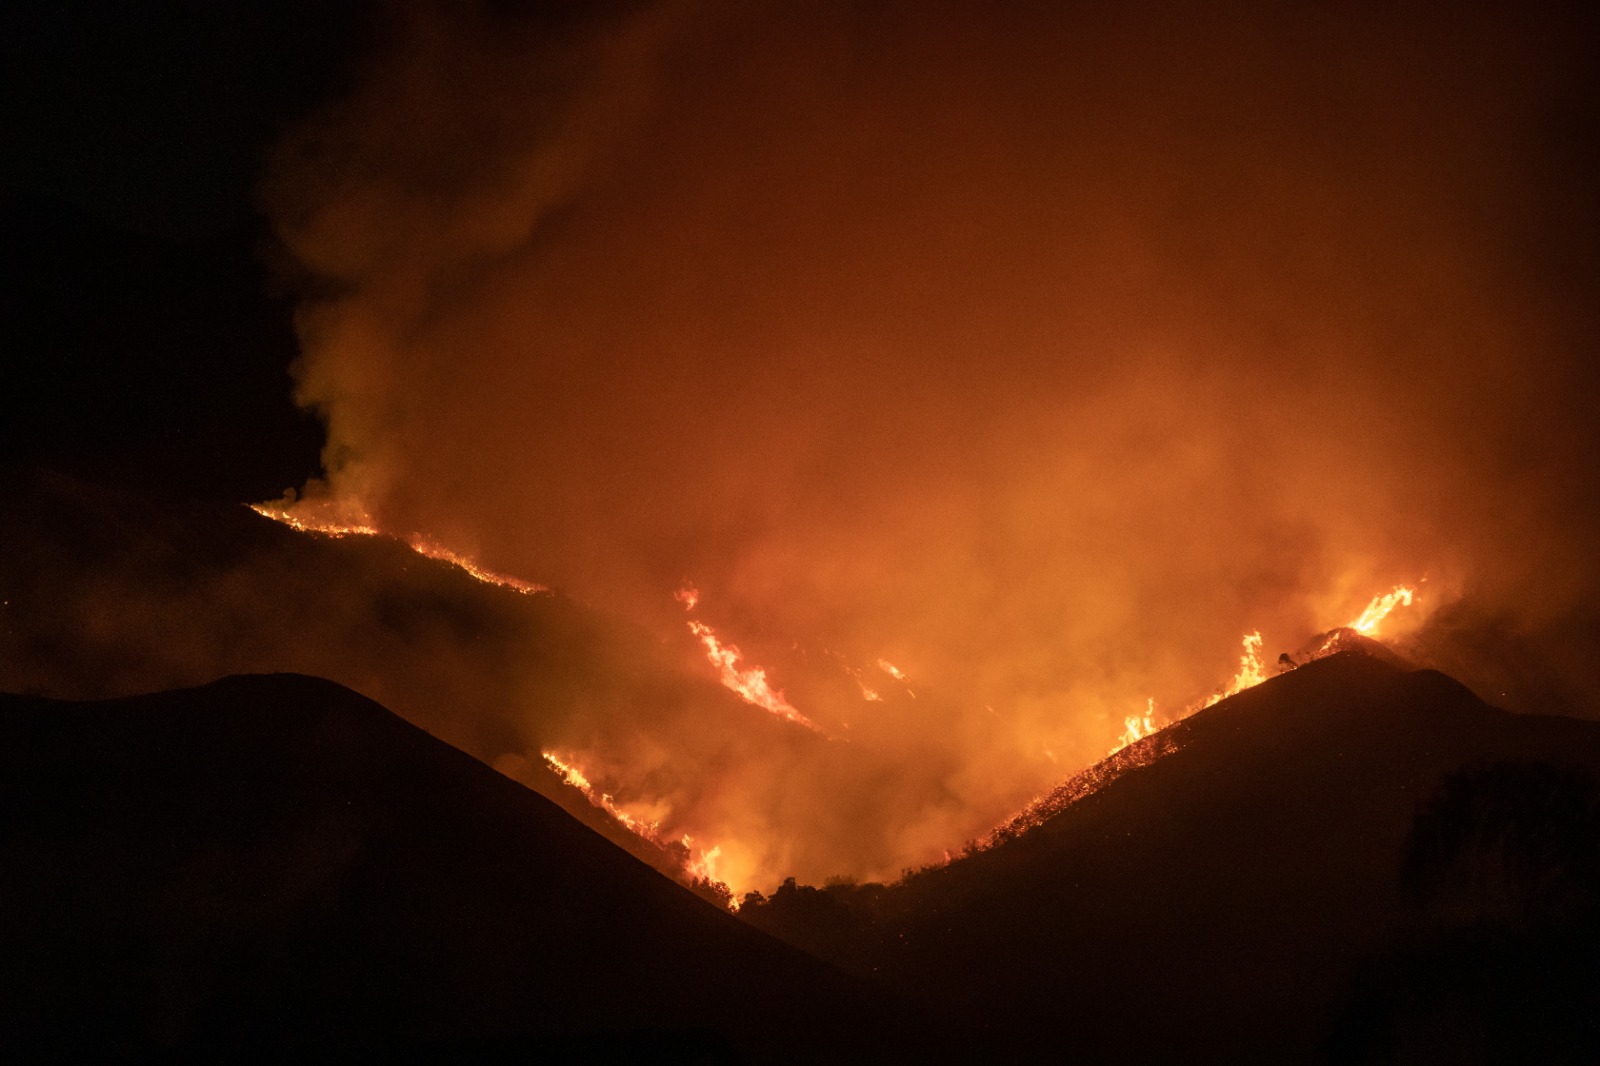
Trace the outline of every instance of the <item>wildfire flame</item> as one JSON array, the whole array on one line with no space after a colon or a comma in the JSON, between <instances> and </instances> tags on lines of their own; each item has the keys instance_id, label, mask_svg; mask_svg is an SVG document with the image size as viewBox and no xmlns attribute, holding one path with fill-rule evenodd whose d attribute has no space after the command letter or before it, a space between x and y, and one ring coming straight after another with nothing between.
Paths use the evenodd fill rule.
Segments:
<instances>
[{"instance_id":1,"label":"wildfire flame","mask_svg":"<svg viewBox=\"0 0 1600 1066\"><path fill-rule=\"evenodd\" d=\"M1179 732L1157 724L1154 700L1149 698L1143 713L1125 716L1123 730L1106 759L1082 771L968 848L984 849L1027 830L1132 768L1147 765L1180 748ZM571 756L540 752L549 768L620 825L674 857L687 880L714 889L737 911L740 900L718 876L718 866L728 861L721 843L697 850L687 832L670 839L661 828L667 808L619 804L610 793L601 791ZM420 533L403 536L383 533L364 511L339 512L269 504L251 504L256 513L305 533L337 538L391 536L422 556L449 564L477 580L528 595L549 591L545 587L484 568L471 559ZM745 665L738 647L723 640L710 625L692 617L685 620L724 685L747 702L785 720L819 733L823 732L772 686L763 667ZM1264 642L1259 630L1244 635L1237 673L1224 688L1173 717L1169 725L1259 684L1268 679L1261 653ZM1342 629L1372 637L1396 608L1414 604L1416 589L1398 585L1389 592L1374 596L1357 618ZM910 692L908 675L886 659L879 658L876 667ZM674 595L689 613L699 605L700 593L687 582ZM845 665L868 702L883 699L858 670ZM736 840L733 845L735 865L747 865ZM1130 751L1124 750L1159 733L1160 739ZM1323 649L1332 651L1338 640L1330 639Z\"/></svg>"},{"instance_id":2,"label":"wildfire flame","mask_svg":"<svg viewBox=\"0 0 1600 1066\"><path fill-rule=\"evenodd\" d=\"M735 645L724 643L709 625L692 618L687 621L688 628L702 642L709 660L718 670L720 683L750 703L786 720L816 732L822 732L817 726L788 702L781 691L772 687L763 668L756 666L741 667L742 655ZM674 595L691 612L699 601L698 593L692 586L685 585Z\"/></svg>"},{"instance_id":3,"label":"wildfire flame","mask_svg":"<svg viewBox=\"0 0 1600 1066\"><path fill-rule=\"evenodd\" d=\"M741 901L717 875L717 864L723 853L720 843L697 852L692 848L693 838L688 834L683 834L674 842L663 835L660 818L652 819L633 813L615 801L611 795L596 788L572 756L560 756L550 751L541 751L545 763L562 778L566 784L579 790L591 804L609 815L625 828L671 855L679 855L684 874L689 880L719 887L726 892L730 909L737 910Z\"/></svg>"},{"instance_id":4,"label":"wildfire flame","mask_svg":"<svg viewBox=\"0 0 1600 1066\"><path fill-rule=\"evenodd\" d=\"M906 674L893 664L885 659L881 658L876 661L879 668L905 687L906 694L912 698L916 698L916 693L909 688L909 679Z\"/></svg>"},{"instance_id":5,"label":"wildfire flame","mask_svg":"<svg viewBox=\"0 0 1600 1066\"><path fill-rule=\"evenodd\" d=\"M686 868L691 877L698 880L717 883L716 865L722 850L720 845L714 845L711 849L700 852L699 857L689 861ZM692 837L685 833L680 839L685 848L690 848L692 844ZM734 900L729 904L733 909L738 910L738 901Z\"/></svg>"},{"instance_id":6,"label":"wildfire flame","mask_svg":"<svg viewBox=\"0 0 1600 1066\"><path fill-rule=\"evenodd\" d=\"M469 557L454 551L430 537L420 534L397 536L383 533L364 512L350 516L325 515L318 517L290 510L287 506L267 504L250 504L250 509L267 518L306 533L337 538L352 536L389 536L402 542L419 555L451 565L478 581L506 588L524 595L530 595L549 591L546 587L512 576L483 568Z\"/></svg>"},{"instance_id":7,"label":"wildfire flame","mask_svg":"<svg viewBox=\"0 0 1600 1066\"><path fill-rule=\"evenodd\" d=\"M1203 705L1208 707L1257 685L1267 679L1260 652L1264 640L1258 630L1242 637L1243 650L1240 660L1240 669L1224 691L1213 695Z\"/></svg>"},{"instance_id":8,"label":"wildfire flame","mask_svg":"<svg viewBox=\"0 0 1600 1066\"><path fill-rule=\"evenodd\" d=\"M1380 625L1397 606L1411 606L1416 590L1406 586L1396 586L1392 591L1386 594L1375 596L1358 618L1347 627L1365 636L1372 636L1377 632Z\"/></svg>"},{"instance_id":9,"label":"wildfire flame","mask_svg":"<svg viewBox=\"0 0 1600 1066\"><path fill-rule=\"evenodd\" d=\"M1124 718L1125 729L1116 746L1110 750L1110 754L1114 754L1123 748L1156 732L1154 700L1149 697L1144 715L1131 715ZM1054 762L1054 755L1050 756Z\"/></svg>"},{"instance_id":10,"label":"wildfire flame","mask_svg":"<svg viewBox=\"0 0 1600 1066\"><path fill-rule=\"evenodd\" d=\"M631 831L653 842L662 843L657 837L659 820L646 820L629 812L615 802L610 794L600 792L592 785L587 776L570 757L564 759L550 752L540 752L544 761L564 779L565 783L580 790L593 805L600 808Z\"/></svg>"},{"instance_id":11,"label":"wildfire flame","mask_svg":"<svg viewBox=\"0 0 1600 1066\"><path fill-rule=\"evenodd\" d=\"M787 702L782 692L771 687L763 668L755 666L741 667L741 653L736 646L722 643L711 627L696 620L689 620L688 625L692 633L701 640L710 662L718 668L721 683L750 703L805 728L820 732L817 726Z\"/></svg>"},{"instance_id":12,"label":"wildfire flame","mask_svg":"<svg viewBox=\"0 0 1600 1066\"><path fill-rule=\"evenodd\" d=\"M592 785L582 771L573 764L560 758L551 752L541 752L542 757L546 763L560 775L567 784L577 788L589 796L592 791Z\"/></svg>"},{"instance_id":13,"label":"wildfire flame","mask_svg":"<svg viewBox=\"0 0 1600 1066\"><path fill-rule=\"evenodd\" d=\"M1238 672L1226 686L1196 706L1192 706L1179 717L1215 704L1266 681L1267 673L1261 654L1264 639L1258 630L1242 637L1243 648ZM1370 637L1377 633L1381 624L1398 607L1411 605L1417 592L1410 586L1396 586L1392 591L1375 596L1356 620L1344 628ZM1149 699L1145 715L1129 715L1124 719L1125 729L1109 753L1114 754L1157 731L1154 719L1154 702ZM1339 646L1338 631L1319 647L1314 656L1330 653Z\"/></svg>"}]
</instances>

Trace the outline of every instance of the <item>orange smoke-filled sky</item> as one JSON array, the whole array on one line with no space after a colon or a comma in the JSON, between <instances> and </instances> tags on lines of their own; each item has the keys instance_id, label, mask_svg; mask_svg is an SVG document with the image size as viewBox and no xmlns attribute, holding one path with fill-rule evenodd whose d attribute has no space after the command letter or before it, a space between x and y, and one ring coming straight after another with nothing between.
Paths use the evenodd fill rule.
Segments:
<instances>
[{"instance_id":1,"label":"orange smoke-filled sky","mask_svg":"<svg viewBox=\"0 0 1600 1066\"><path fill-rule=\"evenodd\" d=\"M998 773L1039 779L1042 750L1078 766L1104 748L1149 695L1167 707L1232 674L1240 633L1261 627L1272 654L1355 615L1375 591L1426 577L1426 600L1536 631L1594 611L1596 514L1592 278L1592 81L1578 24L1543 11L1189 4L761 3L705 1L620 6L556 23L455 3L395 17L351 93L305 122L281 145L263 192L281 239L316 284L302 306L298 397L327 419L326 482L307 487L399 531L424 531L492 566L675 633L684 616L672 593L688 580L702 592L701 613L757 662L894 662L944 699L937 713L905 700L880 713L774 669L801 712L836 732L846 723L940 766L942 786L959 791Z\"/></svg>"}]
</instances>

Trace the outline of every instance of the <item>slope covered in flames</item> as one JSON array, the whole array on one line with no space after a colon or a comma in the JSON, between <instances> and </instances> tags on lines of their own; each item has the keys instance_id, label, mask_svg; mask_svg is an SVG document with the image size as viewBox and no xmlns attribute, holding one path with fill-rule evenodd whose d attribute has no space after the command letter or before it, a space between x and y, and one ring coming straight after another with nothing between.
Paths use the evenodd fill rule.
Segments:
<instances>
[{"instance_id":1,"label":"slope covered in flames","mask_svg":"<svg viewBox=\"0 0 1600 1066\"><path fill-rule=\"evenodd\" d=\"M0 697L0 899L0 1043L20 1054L230 1057L241 1050L274 1062L385 1047L412 1053L455 1049L581 1058L871 1059L883 1053L881 1026L905 1023L864 987L719 911L618 850L541 798L342 687L317 679L282 675L231 678L202 688L108 702L69 703L17 696Z\"/></svg>"},{"instance_id":2,"label":"slope covered in flames","mask_svg":"<svg viewBox=\"0 0 1600 1066\"><path fill-rule=\"evenodd\" d=\"M1443 674L1405 669L1344 635L1346 651L1302 667L1212 706L1115 754L1094 779L1071 782L987 847L889 886L786 887L742 912L763 928L984 1026L1007 1051L1043 1056L1066 1040L1089 1061L1382 1061L1411 1050L1428 1062L1461 1048L1471 1061L1567 1061L1600 1048L1590 1017L1600 997L1600 788L1600 728L1591 722L1499 712Z\"/></svg>"}]
</instances>

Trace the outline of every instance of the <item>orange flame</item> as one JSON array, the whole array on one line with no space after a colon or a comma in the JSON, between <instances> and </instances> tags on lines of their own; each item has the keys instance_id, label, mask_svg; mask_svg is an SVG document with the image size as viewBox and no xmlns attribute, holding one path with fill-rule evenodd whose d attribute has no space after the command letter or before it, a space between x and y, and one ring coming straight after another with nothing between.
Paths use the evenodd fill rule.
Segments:
<instances>
[{"instance_id":1,"label":"orange flame","mask_svg":"<svg viewBox=\"0 0 1600 1066\"><path fill-rule=\"evenodd\" d=\"M1375 596L1359 617L1347 627L1365 636L1372 636L1377 632L1380 625L1397 606L1411 606L1416 590L1406 586L1396 586L1392 591L1386 594Z\"/></svg>"},{"instance_id":2,"label":"orange flame","mask_svg":"<svg viewBox=\"0 0 1600 1066\"><path fill-rule=\"evenodd\" d=\"M353 515L333 515L314 517L291 511L286 507L267 504L250 504L250 509L267 518L306 533L339 538L350 536L386 536L363 511ZM509 575L485 569L470 558L448 548L432 538L421 534L412 534L408 536L393 536L418 554L453 566L478 581L502 587L527 595L549 591L546 587Z\"/></svg>"},{"instance_id":3,"label":"orange flame","mask_svg":"<svg viewBox=\"0 0 1600 1066\"><path fill-rule=\"evenodd\" d=\"M880 657L876 665L882 670L905 687L905 691L908 696L915 699L917 694L909 688L909 679L907 675L892 663Z\"/></svg>"},{"instance_id":4,"label":"orange flame","mask_svg":"<svg viewBox=\"0 0 1600 1066\"><path fill-rule=\"evenodd\" d=\"M460 569L478 581L507 588L525 595L549 591L545 586L525 581L514 576L482 568L472 560L441 545L429 538L414 535L404 541L417 553L429 558L445 562Z\"/></svg>"},{"instance_id":5,"label":"orange flame","mask_svg":"<svg viewBox=\"0 0 1600 1066\"><path fill-rule=\"evenodd\" d=\"M1148 765L1181 747L1179 732L1157 724L1153 697L1143 713L1124 717L1124 729L1107 758L1076 775L971 846L983 850L1034 826L1134 767ZM572 758L541 752L546 765L619 824L677 858L686 878L728 891L728 878L718 879L718 865L750 866L749 857L735 839L729 856L720 843L695 851L688 833L671 840L663 835L662 818L644 814L636 803L629 809L598 789ZM685 622L717 670L720 683L750 703L778 717L817 732L823 731L788 702L781 690L773 688L762 667L744 665L738 647L723 641L711 626L692 617ZM309 514L306 509L255 503L251 508L259 514L303 532L331 537L386 536L364 512ZM427 536L415 534L396 538L420 555L452 565L475 579L526 594L548 591L545 587L485 569ZM1261 684L1268 677L1261 655L1263 635L1256 630L1243 637L1238 671L1228 684L1201 703L1188 706L1175 720ZM1396 586L1391 592L1374 596L1360 616L1344 628L1372 637L1396 607L1412 605L1417 592L1413 587ZM689 613L697 608L701 594L687 582L674 595ZM910 684L906 673L882 657L875 666L904 687ZM846 666L867 701L882 700L880 694L867 684L860 671ZM1160 739L1131 751L1124 750L1159 733ZM731 894L727 904L737 911L740 897Z\"/></svg>"},{"instance_id":6,"label":"orange flame","mask_svg":"<svg viewBox=\"0 0 1600 1066\"><path fill-rule=\"evenodd\" d=\"M615 801L612 796L597 789L571 756L563 757L544 750L541 755L546 764L563 778L565 783L579 790L591 804L608 814L625 828L671 855L678 854L684 875L689 881L718 886L726 892L729 909L737 910L741 901L717 875L717 865L724 852L720 844L695 852L692 848L693 837L685 833L675 841L670 841L662 834L660 819L650 819L630 811ZM674 844L681 844L681 850L675 848Z\"/></svg>"},{"instance_id":7,"label":"orange flame","mask_svg":"<svg viewBox=\"0 0 1600 1066\"><path fill-rule=\"evenodd\" d=\"M1110 754L1114 754L1123 748L1156 732L1154 701L1149 697L1144 715L1132 715L1125 717L1125 729L1116 746L1110 749Z\"/></svg>"},{"instance_id":8,"label":"orange flame","mask_svg":"<svg viewBox=\"0 0 1600 1066\"><path fill-rule=\"evenodd\" d=\"M1266 672L1260 655L1263 639L1258 630L1245 636L1242 642L1244 651L1240 659L1240 667L1239 671L1225 689L1209 697L1201 706L1208 707L1266 681Z\"/></svg>"},{"instance_id":9,"label":"orange flame","mask_svg":"<svg viewBox=\"0 0 1600 1066\"><path fill-rule=\"evenodd\" d=\"M741 667L741 653L735 645L723 643L710 626L695 619L690 619L686 622L690 630L703 644L709 661L718 669L720 682L748 702L788 721L820 733L820 729L788 702L781 691L772 687L763 668L756 666ZM692 585L684 585L674 596L691 611L698 602L698 593Z\"/></svg>"},{"instance_id":10,"label":"orange flame","mask_svg":"<svg viewBox=\"0 0 1600 1066\"><path fill-rule=\"evenodd\" d=\"M721 845L714 845L711 849L700 852L699 858L690 860L686 868L688 872L694 879L716 883L716 863L722 852ZM692 844L692 837L685 833L680 839L685 848L690 848ZM737 910L737 902L732 905Z\"/></svg>"},{"instance_id":11,"label":"orange flame","mask_svg":"<svg viewBox=\"0 0 1600 1066\"><path fill-rule=\"evenodd\" d=\"M615 802L610 794L598 792L586 775L570 757L563 759L550 752L540 752L544 761L564 779L565 783L580 790L590 802L610 815L629 830L655 843L662 843L657 837L659 821L648 821L629 812Z\"/></svg>"},{"instance_id":12,"label":"orange flame","mask_svg":"<svg viewBox=\"0 0 1600 1066\"><path fill-rule=\"evenodd\" d=\"M355 535L362 536L378 536L382 534L364 511L349 515L338 515L326 514L316 517L290 511L287 507L264 504L249 504L249 508L262 516L302 532L336 538Z\"/></svg>"},{"instance_id":13,"label":"orange flame","mask_svg":"<svg viewBox=\"0 0 1600 1066\"><path fill-rule=\"evenodd\" d=\"M816 725L788 703L782 692L771 687L763 668L754 666L740 668L741 654L736 646L722 643L710 626L691 619L688 623L690 630L702 641L710 662L718 668L721 683L750 703L780 717L814 731L820 731Z\"/></svg>"}]
</instances>

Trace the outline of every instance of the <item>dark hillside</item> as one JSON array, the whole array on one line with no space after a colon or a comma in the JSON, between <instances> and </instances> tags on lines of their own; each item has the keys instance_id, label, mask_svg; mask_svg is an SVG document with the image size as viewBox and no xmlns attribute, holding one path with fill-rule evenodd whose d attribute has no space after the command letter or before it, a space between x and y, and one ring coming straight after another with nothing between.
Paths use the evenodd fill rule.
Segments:
<instances>
[{"instance_id":1,"label":"dark hillside","mask_svg":"<svg viewBox=\"0 0 1600 1066\"><path fill-rule=\"evenodd\" d=\"M0 835L6 856L0 890L0 1044L34 1053L300 1057L364 1047L562 1052L566 1055L765 1059L874 1058L880 1002L846 978L715 909L607 843L546 801L349 691L319 679L283 675L232 678L198 689L94 704L0 696Z\"/></svg>"},{"instance_id":2,"label":"dark hillside","mask_svg":"<svg viewBox=\"0 0 1600 1066\"><path fill-rule=\"evenodd\" d=\"M1506 715L1440 673L1401 669L1354 652L1315 662L1210 708L1143 743L1177 744L1177 751L1124 775L1016 838L883 890L788 891L747 913L751 920L844 962L859 960L903 990L973 1016L1030 1055L1068 1043L1092 1061L1299 1061L1324 1055L1385 1061L1442 1011L1476 1016L1465 1045L1485 1060L1537 1047L1549 1059L1598 1046L1586 1020L1600 1004L1600 964L1580 950L1546 958L1542 971L1496 976L1496 960L1526 961L1529 946L1559 932L1568 942L1599 946L1600 727L1580 720ZM1484 977L1477 991L1437 987L1446 950L1457 952L1452 966Z\"/></svg>"}]
</instances>

